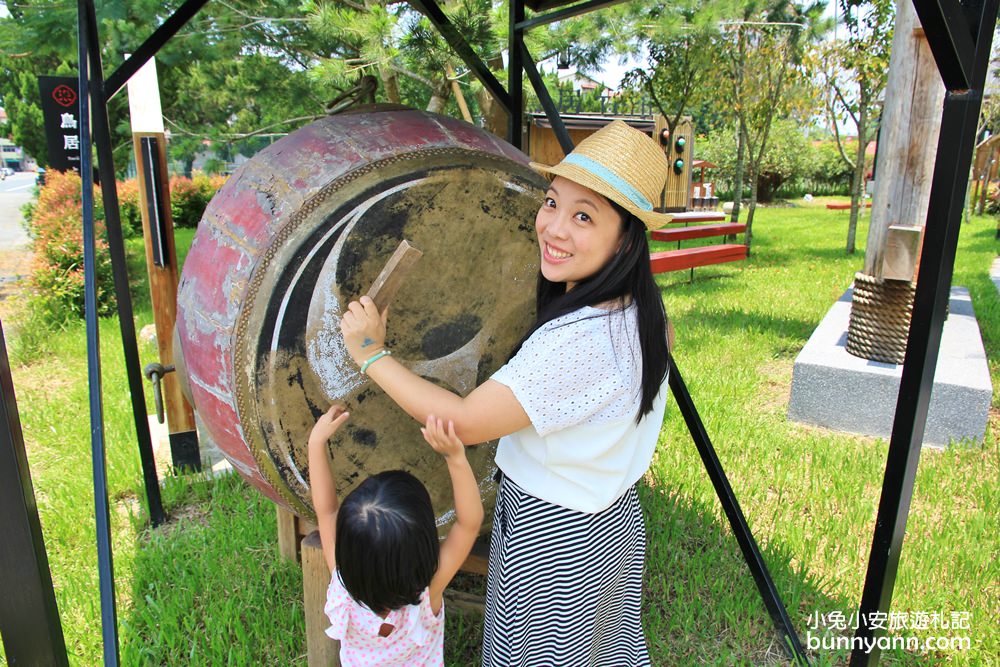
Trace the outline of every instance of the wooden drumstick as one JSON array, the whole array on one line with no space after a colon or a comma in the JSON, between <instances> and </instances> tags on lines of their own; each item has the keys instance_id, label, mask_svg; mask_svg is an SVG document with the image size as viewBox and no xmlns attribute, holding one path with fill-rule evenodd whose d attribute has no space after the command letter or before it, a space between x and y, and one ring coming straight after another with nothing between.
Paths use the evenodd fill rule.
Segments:
<instances>
[{"instance_id":1,"label":"wooden drumstick","mask_svg":"<svg viewBox=\"0 0 1000 667\"><path fill-rule=\"evenodd\" d=\"M422 251L409 244L406 240L402 240L399 245L369 289L366 295L373 299L380 313L385 309L401 287L405 279L422 255Z\"/></svg>"}]
</instances>

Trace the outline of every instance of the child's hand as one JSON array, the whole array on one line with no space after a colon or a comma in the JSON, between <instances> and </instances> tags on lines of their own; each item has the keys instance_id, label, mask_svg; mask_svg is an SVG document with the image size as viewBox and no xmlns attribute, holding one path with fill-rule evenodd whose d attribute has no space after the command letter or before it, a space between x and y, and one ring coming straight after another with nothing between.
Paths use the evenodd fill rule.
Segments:
<instances>
[{"instance_id":1,"label":"child's hand","mask_svg":"<svg viewBox=\"0 0 1000 667\"><path fill-rule=\"evenodd\" d=\"M348 418L349 414L342 405L332 405L329 410L318 419L311 432L309 438L309 443L320 443L325 444Z\"/></svg>"},{"instance_id":2,"label":"child's hand","mask_svg":"<svg viewBox=\"0 0 1000 667\"><path fill-rule=\"evenodd\" d=\"M456 436L453 422L449 420L446 431L442 420L429 414L425 427L421 428L421 433L434 450L441 454L447 459L460 459L465 458L465 447L461 440Z\"/></svg>"}]
</instances>

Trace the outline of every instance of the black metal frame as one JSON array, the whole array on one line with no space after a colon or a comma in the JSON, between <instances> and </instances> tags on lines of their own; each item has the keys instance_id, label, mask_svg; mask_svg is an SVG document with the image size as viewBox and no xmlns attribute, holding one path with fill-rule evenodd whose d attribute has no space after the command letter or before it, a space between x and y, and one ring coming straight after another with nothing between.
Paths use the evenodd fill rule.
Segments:
<instances>
[{"instance_id":1,"label":"black metal frame","mask_svg":"<svg viewBox=\"0 0 1000 667\"><path fill-rule=\"evenodd\" d=\"M850 664L855 667L878 664L881 649L864 650L877 635L869 623L874 612L889 612L926 422L944 321L946 314L966 190L998 7L998 0L978 0L961 6L956 0L913 0L947 90L944 104L910 329L867 572L859 610L860 623L856 631ZM968 16L975 7L979 15Z\"/></svg>"},{"instance_id":2,"label":"black metal frame","mask_svg":"<svg viewBox=\"0 0 1000 667\"><path fill-rule=\"evenodd\" d=\"M93 189L93 176L91 146L91 88L94 79L103 84L99 56L94 60L91 45L96 46L96 20L93 4L87 0L79 0L79 44L80 164L82 187L83 239L85 278L85 316L86 322L92 462L98 558L99 586L102 623L103 656L105 665L118 666L119 652L108 495L104 432L96 287L96 258ZM114 191L114 174L103 190ZM100 109L95 109L94 125L99 125ZM98 84L93 95L100 100L101 89Z\"/></svg>"},{"instance_id":3,"label":"black metal frame","mask_svg":"<svg viewBox=\"0 0 1000 667\"><path fill-rule=\"evenodd\" d=\"M0 535L4 536L0 550L0 572L12 585L6 585L0 599L0 631L7 663L14 665L68 665L67 654L27 460L3 331L0 323Z\"/></svg>"},{"instance_id":4,"label":"black metal frame","mask_svg":"<svg viewBox=\"0 0 1000 667\"><path fill-rule=\"evenodd\" d=\"M913 0L947 88L913 317L860 613L889 610L925 423L957 244L965 188L962 180L969 168L998 0ZM105 466L96 303L91 148L97 148L124 349L141 455L151 450L125 266L106 101L209 0L187 0L106 82L103 77L93 0L78 0L80 75L80 127L91 419L105 665L118 665L118 645ZM520 149L523 114L523 75L526 71L564 150L573 145L524 44L524 30L611 4L617 0L592 0L526 21L524 0L510 2L508 90L504 90L433 0L411 0L429 19L510 115L508 140ZM671 359L670 386L777 631L784 637L786 650L797 663L807 664L805 654L680 373ZM154 469L150 472L143 462L147 492L156 488L156 503L149 499L154 522L163 519ZM877 664L880 653L855 649L851 665ZM544 0L535 6L542 10L565 6L565 0ZM864 625L855 637L871 638L874 632ZM93 111L93 138L91 142L90 112Z\"/></svg>"}]
</instances>

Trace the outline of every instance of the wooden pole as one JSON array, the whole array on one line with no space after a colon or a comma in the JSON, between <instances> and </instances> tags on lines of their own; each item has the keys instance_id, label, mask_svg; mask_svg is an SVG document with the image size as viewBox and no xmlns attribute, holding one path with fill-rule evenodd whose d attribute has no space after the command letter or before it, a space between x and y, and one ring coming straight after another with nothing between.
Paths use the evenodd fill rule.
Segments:
<instances>
[{"instance_id":1,"label":"wooden pole","mask_svg":"<svg viewBox=\"0 0 1000 667\"><path fill-rule=\"evenodd\" d=\"M135 132L133 136L139 186L141 214L151 297L160 363L164 366L174 365L173 336L176 319L178 268L169 195L169 187L165 148L166 140L163 133ZM176 373L166 373L161 380L161 390L169 434L173 466L178 468L185 467L200 469L200 457L193 410L182 392Z\"/></svg>"},{"instance_id":2,"label":"wooden pole","mask_svg":"<svg viewBox=\"0 0 1000 667\"><path fill-rule=\"evenodd\" d=\"M989 152L983 170L982 184L978 212L981 216L985 210L986 199L988 196L990 183L995 179L996 173L998 152L998 146L995 142Z\"/></svg>"},{"instance_id":3,"label":"wooden pole","mask_svg":"<svg viewBox=\"0 0 1000 667\"><path fill-rule=\"evenodd\" d=\"M160 364L165 367L174 366L174 339L178 278L178 268L169 193L169 181L166 157L166 143L154 59L150 60L128 80L129 107L140 197L140 207L146 251L146 259ZM160 380L160 390L169 431L169 441L173 467L200 470L201 464L197 435L192 406L183 395L177 373L166 373Z\"/></svg>"},{"instance_id":4,"label":"wooden pole","mask_svg":"<svg viewBox=\"0 0 1000 667\"><path fill-rule=\"evenodd\" d=\"M461 89L460 84L455 75L453 67L448 63L446 66L446 73L448 78L451 83L452 91L464 119L470 123L474 122L468 107L463 93Z\"/></svg>"},{"instance_id":5,"label":"wooden pole","mask_svg":"<svg viewBox=\"0 0 1000 667\"><path fill-rule=\"evenodd\" d=\"M319 532L315 530L301 541L301 557L303 577L304 610L306 630L308 667L340 667L341 663L339 657L340 642L329 637L324 633L329 624L324 611L327 589L330 583L331 575L324 557Z\"/></svg>"},{"instance_id":6,"label":"wooden pole","mask_svg":"<svg viewBox=\"0 0 1000 667\"><path fill-rule=\"evenodd\" d=\"M882 128L870 226L865 254L864 273L878 279L882 278L890 226L894 225L925 226L945 89L925 36L919 27L912 3L904 2L898 4L895 30L882 118L887 122Z\"/></svg>"}]
</instances>

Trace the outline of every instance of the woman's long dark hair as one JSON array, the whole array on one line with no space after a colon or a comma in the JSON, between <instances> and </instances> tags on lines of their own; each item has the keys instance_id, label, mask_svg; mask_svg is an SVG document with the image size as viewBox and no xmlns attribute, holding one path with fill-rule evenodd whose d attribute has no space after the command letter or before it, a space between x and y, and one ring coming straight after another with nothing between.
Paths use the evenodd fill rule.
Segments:
<instances>
[{"instance_id":1,"label":"woman's long dark hair","mask_svg":"<svg viewBox=\"0 0 1000 667\"><path fill-rule=\"evenodd\" d=\"M636 417L637 421L650 412L668 368L667 328L666 316L660 292L653 278L645 224L613 201L607 200L623 219L623 235L619 249L602 269L592 276L577 283L571 291L567 292L565 283L548 281L539 271L536 302L537 320L515 347L509 357L514 356L529 337L547 322L585 306L594 306L630 296L637 307L639 339L642 363L642 387L640 404Z\"/></svg>"}]
</instances>

